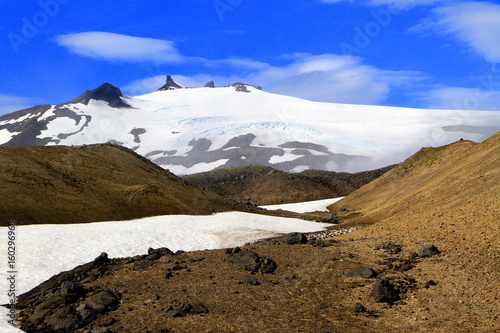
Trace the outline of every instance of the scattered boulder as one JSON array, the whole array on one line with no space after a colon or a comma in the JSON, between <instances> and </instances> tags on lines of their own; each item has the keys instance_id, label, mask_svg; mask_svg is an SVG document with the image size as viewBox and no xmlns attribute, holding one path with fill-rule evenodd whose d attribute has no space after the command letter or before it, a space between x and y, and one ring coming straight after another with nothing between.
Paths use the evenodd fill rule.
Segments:
<instances>
[{"instance_id":1,"label":"scattered boulder","mask_svg":"<svg viewBox=\"0 0 500 333\"><path fill-rule=\"evenodd\" d=\"M353 312L358 313L365 312L368 310L360 303L355 303L353 306Z\"/></svg>"},{"instance_id":2,"label":"scattered boulder","mask_svg":"<svg viewBox=\"0 0 500 333\"><path fill-rule=\"evenodd\" d=\"M246 277L243 281L243 283L253 285L255 286L260 285L259 281L257 279L250 277Z\"/></svg>"},{"instance_id":3,"label":"scattered boulder","mask_svg":"<svg viewBox=\"0 0 500 333\"><path fill-rule=\"evenodd\" d=\"M386 252L393 254L396 254L402 252L402 250L401 246L391 242L387 242L383 244L382 248L386 250Z\"/></svg>"},{"instance_id":4,"label":"scattered boulder","mask_svg":"<svg viewBox=\"0 0 500 333\"><path fill-rule=\"evenodd\" d=\"M108 258L108 254L106 252L102 252L99 256L95 258L93 262L95 266L99 267L107 263L109 259Z\"/></svg>"},{"instance_id":5,"label":"scattered boulder","mask_svg":"<svg viewBox=\"0 0 500 333\"><path fill-rule=\"evenodd\" d=\"M427 281L424 285L424 288L429 288L430 286L434 286L438 284L433 280L431 280Z\"/></svg>"},{"instance_id":6,"label":"scattered boulder","mask_svg":"<svg viewBox=\"0 0 500 333\"><path fill-rule=\"evenodd\" d=\"M368 279L376 276L377 274L374 270L366 266L360 266L355 269L351 271L346 274L347 276L356 277L360 277Z\"/></svg>"},{"instance_id":7,"label":"scattered boulder","mask_svg":"<svg viewBox=\"0 0 500 333\"><path fill-rule=\"evenodd\" d=\"M108 291L103 291L88 297L85 301L85 303L92 308L95 312L99 313L108 311L110 307L117 305L119 297Z\"/></svg>"},{"instance_id":8,"label":"scattered boulder","mask_svg":"<svg viewBox=\"0 0 500 333\"><path fill-rule=\"evenodd\" d=\"M291 232L293 233L289 233L282 236L281 239L284 242L291 245L300 244L306 244L307 242L307 238L304 234L297 232Z\"/></svg>"},{"instance_id":9,"label":"scattered boulder","mask_svg":"<svg viewBox=\"0 0 500 333\"><path fill-rule=\"evenodd\" d=\"M178 304L175 306L170 306L167 310L167 315L171 317L183 317L190 314L191 315L199 315L208 313L208 310L203 304L199 303L193 306L192 307L189 303L186 303L182 304Z\"/></svg>"},{"instance_id":10,"label":"scattered boulder","mask_svg":"<svg viewBox=\"0 0 500 333\"><path fill-rule=\"evenodd\" d=\"M190 311L191 314L196 315L200 315L208 313L208 310L203 304L199 303L195 305L194 305L192 309Z\"/></svg>"},{"instance_id":11,"label":"scattered boulder","mask_svg":"<svg viewBox=\"0 0 500 333\"><path fill-rule=\"evenodd\" d=\"M374 286L372 291L372 295L377 302L384 302L391 303L396 301L400 299L399 292L389 280L382 279L376 282Z\"/></svg>"},{"instance_id":12,"label":"scattered boulder","mask_svg":"<svg viewBox=\"0 0 500 333\"><path fill-rule=\"evenodd\" d=\"M277 267L277 265L272 259L264 257L260 257L257 253L251 250L244 249L230 255L230 260L234 263L243 267L248 270L252 272L269 273L273 273Z\"/></svg>"},{"instance_id":13,"label":"scattered boulder","mask_svg":"<svg viewBox=\"0 0 500 333\"><path fill-rule=\"evenodd\" d=\"M424 245L421 249L419 255L424 258L425 257L430 257L441 253L441 252L436 246L432 245Z\"/></svg>"},{"instance_id":14,"label":"scattered boulder","mask_svg":"<svg viewBox=\"0 0 500 333\"><path fill-rule=\"evenodd\" d=\"M184 316L184 312L181 310L173 309L171 309L167 311L167 315L171 317L182 317Z\"/></svg>"},{"instance_id":15,"label":"scattered boulder","mask_svg":"<svg viewBox=\"0 0 500 333\"><path fill-rule=\"evenodd\" d=\"M84 286L79 282L68 281L64 281L61 285L60 288L60 292L61 296L66 297L73 297L78 298L84 296L87 292Z\"/></svg>"}]
</instances>

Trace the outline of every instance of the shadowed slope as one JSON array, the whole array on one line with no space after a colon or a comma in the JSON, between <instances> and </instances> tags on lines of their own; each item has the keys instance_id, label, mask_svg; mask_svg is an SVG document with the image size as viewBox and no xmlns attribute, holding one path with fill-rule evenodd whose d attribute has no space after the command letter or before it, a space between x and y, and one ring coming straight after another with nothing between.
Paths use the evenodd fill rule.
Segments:
<instances>
[{"instance_id":1,"label":"shadowed slope","mask_svg":"<svg viewBox=\"0 0 500 333\"><path fill-rule=\"evenodd\" d=\"M219 169L207 172L184 176L183 179L208 191L240 201L249 201L259 205L266 205L310 201L345 196L363 185L387 172L392 166L376 170L352 174L315 170L309 170L297 174L279 171L270 167L259 165L251 165L240 167Z\"/></svg>"}]
</instances>

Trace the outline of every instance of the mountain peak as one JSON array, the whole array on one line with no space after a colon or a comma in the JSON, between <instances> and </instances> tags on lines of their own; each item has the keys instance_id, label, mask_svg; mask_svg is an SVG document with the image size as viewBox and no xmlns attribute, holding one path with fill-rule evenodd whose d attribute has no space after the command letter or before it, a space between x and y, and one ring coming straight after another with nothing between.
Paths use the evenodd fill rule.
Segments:
<instances>
[{"instance_id":1,"label":"mountain peak","mask_svg":"<svg viewBox=\"0 0 500 333\"><path fill-rule=\"evenodd\" d=\"M167 75L166 78L166 83L162 87L158 89L158 91L162 91L179 89L183 88L183 87L176 83L171 76L172 75Z\"/></svg>"},{"instance_id":2,"label":"mountain peak","mask_svg":"<svg viewBox=\"0 0 500 333\"><path fill-rule=\"evenodd\" d=\"M242 82L237 82L232 84L228 87L232 87L235 88L236 91L243 92L250 92L248 89L249 86L258 90L262 90L262 88L260 86L247 84Z\"/></svg>"},{"instance_id":3,"label":"mountain peak","mask_svg":"<svg viewBox=\"0 0 500 333\"><path fill-rule=\"evenodd\" d=\"M208 82L207 82L204 87L213 88L215 87L215 84L213 80Z\"/></svg>"},{"instance_id":4,"label":"mountain peak","mask_svg":"<svg viewBox=\"0 0 500 333\"><path fill-rule=\"evenodd\" d=\"M120 89L116 87L111 84L106 82L93 90L89 90L84 93L75 99L66 104L72 104L81 103L87 105L91 99L94 100L99 100L106 101L111 107L120 108L127 108L131 107L120 98L124 96L123 95Z\"/></svg>"}]
</instances>

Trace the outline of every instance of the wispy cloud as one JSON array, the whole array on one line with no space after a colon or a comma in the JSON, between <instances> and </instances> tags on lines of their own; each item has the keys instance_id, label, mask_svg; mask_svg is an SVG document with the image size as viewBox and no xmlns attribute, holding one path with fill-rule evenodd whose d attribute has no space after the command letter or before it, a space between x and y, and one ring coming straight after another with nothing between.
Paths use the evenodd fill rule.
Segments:
<instances>
[{"instance_id":1,"label":"wispy cloud","mask_svg":"<svg viewBox=\"0 0 500 333\"><path fill-rule=\"evenodd\" d=\"M189 58L180 54L173 42L165 40L137 37L107 32L94 31L92 32L86 32L61 35L57 36L55 40L59 45L67 48L72 52L82 56L98 59L109 60L115 60L135 62L151 61L161 63L176 63L185 61Z\"/></svg>"},{"instance_id":2,"label":"wispy cloud","mask_svg":"<svg viewBox=\"0 0 500 333\"><path fill-rule=\"evenodd\" d=\"M418 31L427 30L436 31L454 36L469 46L488 61L494 63L500 62L500 5L486 2L477 2L468 1L454 3L450 5L442 6L434 9L434 15L426 20L421 24L412 28L413 31Z\"/></svg>"},{"instance_id":3,"label":"wispy cloud","mask_svg":"<svg viewBox=\"0 0 500 333\"><path fill-rule=\"evenodd\" d=\"M23 109L32 106L33 100L30 98L12 95L4 94L0 94L0 115L6 114L15 111Z\"/></svg>"},{"instance_id":4,"label":"wispy cloud","mask_svg":"<svg viewBox=\"0 0 500 333\"><path fill-rule=\"evenodd\" d=\"M435 109L466 110L500 110L500 91L492 91L476 88L450 87L445 87L431 90L420 94L420 98L424 100L428 104L428 108Z\"/></svg>"}]
</instances>

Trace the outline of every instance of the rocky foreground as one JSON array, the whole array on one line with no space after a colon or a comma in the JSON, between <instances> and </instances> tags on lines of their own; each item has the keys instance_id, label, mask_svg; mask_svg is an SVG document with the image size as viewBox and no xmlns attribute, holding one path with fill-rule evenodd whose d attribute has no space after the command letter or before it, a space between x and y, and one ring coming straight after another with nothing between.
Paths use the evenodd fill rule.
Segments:
<instances>
[{"instance_id":1,"label":"rocky foreground","mask_svg":"<svg viewBox=\"0 0 500 333\"><path fill-rule=\"evenodd\" d=\"M407 302L423 293L433 293L441 281L417 275L418 269L422 262L440 260L440 251L433 246L424 246L418 250L388 241L377 245L371 251L378 261L363 260L349 248L350 240L338 240L296 233L238 248L223 250L173 253L167 249L149 249L147 254L129 258L109 259L104 253L92 262L55 276L20 298L22 329L28 332L228 332L334 332L341 330L360 332L406 330L397 323L410 312L414 311L410 329L423 326L433 327L431 317L435 315L432 309L410 309Z\"/></svg>"}]
</instances>

